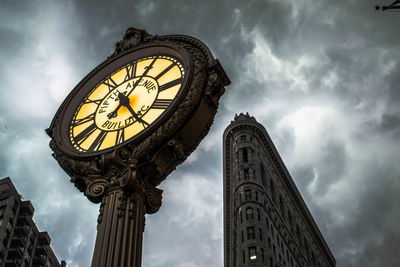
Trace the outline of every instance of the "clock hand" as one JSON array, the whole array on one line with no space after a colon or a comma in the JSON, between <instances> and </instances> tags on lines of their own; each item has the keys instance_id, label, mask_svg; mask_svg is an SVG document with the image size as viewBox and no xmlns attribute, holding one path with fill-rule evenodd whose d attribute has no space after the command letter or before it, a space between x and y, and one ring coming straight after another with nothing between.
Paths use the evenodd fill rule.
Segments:
<instances>
[{"instance_id":1,"label":"clock hand","mask_svg":"<svg viewBox=\"0 0 400 267\"><path fill-rule=\"evenodd\" d=\"M114 111L110 112L107 116L109 119L114 118L117 116L117 113L119 109L122 105L121 102Z\"/></svg>"},{"instance_id":2,"label":"clock hand","mask_svg":"<svg viewBox=\"0 0 400 267\"><path fill-rule=\"evenodd\" d=\"M137 113L135 113L133 109L132 109L130 105L129 105L127 106L126 106L131 113L134 118L138 121L144 125L148 126L150 124L148 123L142 119L138 117Z\"/></svg>"},{"instance_id":3,"label":"clock hand","mask_svg":"<svg viewBox=\"0 0 400 267\"><path fill-rule=\"evenodd\" d=\"M129 103L129 98L123 94L119 92L118 97L120 101L120 105L127 107L127 108L135 119L141 123L147 126L150 125L147 122L140 118L139 117L137 113L133 110Z\"/></svg>"},{"instance_id":4,"label":"clock hand","mask_svg":"<svg viewBox=\"0 0 400 267\"><path fill-rule=\"evenodd\" d=\"M143 77L147 75L148 71L152 68L152 66L155 62L158 57L157 55L147 67L145 67L145 70L138 80L135 83L132 88L128 93L127 91L126 97L128 97L133 91L139 83ZM109 119L114 118L117 116L117 112L122 105L126 106L127 105L122 104L121 106L121 100L120 103L115 110L111 112L107 115ZM121 94L120 91L118 97L121 99L119 96ZM128 100L128 106L129 104L129 98ZM124 97L126 96L122 94ZM132 114L134 117L136 116Z\"/></svg>"},{"instance_id":5,"label":"clock hand","mask_svg":"<svg viewBox=\"0 0 400 267\"><path fill-rule=\"evenodd\" d=\"M121 106L124 106L129 105L129 98L124 95L123 93L119 92L118 93L118 98L120 103L119 104L116 109L108 114L107 116L109 119L114 118L117 116L119 108L121 108Z\"/></svg>"},{"instance_id":6,"label":"clock hand","mask_svg":"<svg viewBox=\"0 0 400 267\"><path fill-rule=\"evenodd\" d=\"M120 104L120 105L127 106L129 105L129 98L122 93L120 92L119 91L118 96Z\"/></svg>"},{"instance_id":7,"label":"clock hand","mask_svg":"<svg viewBox=\"0 0 400 267\"><path fill-rule=\"evenodd\" d=\"M139 83L143 77L147 75L148 72L152 67L156 60L157 60L158 56L157 55L147 67L145 67L145 70L138 80L137 80L131 89L126 95L127 96L129 96L133 91Z\"/></svg>"}]
</instances>

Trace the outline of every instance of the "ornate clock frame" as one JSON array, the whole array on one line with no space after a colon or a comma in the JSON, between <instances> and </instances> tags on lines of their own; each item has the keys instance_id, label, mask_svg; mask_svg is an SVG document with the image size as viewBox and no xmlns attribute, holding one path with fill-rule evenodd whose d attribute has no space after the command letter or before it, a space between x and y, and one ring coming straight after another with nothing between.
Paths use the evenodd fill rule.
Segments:
<instances>
[{"instance_id":1,"label":"ornate clock frame","mask_svg":"<svg viewBox=\"0 0 400 267\"><path fill-rule=\"evenodd\" d=\"M225 86L231 83L218 60L214 59L208 48L200 41L192 37L181 35L155 36L137 28L129 28L123 39L116 44L115 52L105 61L85 77L74 89L59 108L50 126L46 131L51 138L50 146L54 157L71 178L71 182L92 202L101 203L98 221L98 230L92 266L141 266L141 244L144 227L145 213L156 213L162 204L162 190L156 188L177 166L182 163L208 133L218 108L219 98L224 94ZM122 146L88 155L70 152L65 146L66 138L63 132L62 121L69 111L70 100L80 91L82 86L95 75L99 74L103 69L116 60L128 56L134 51L151 47L156 50L160 47L168 47L186 55L190 61L189 73L184 95L178 101L171 111L158 122L156 127Z\"/></svg>"}]
</instances>

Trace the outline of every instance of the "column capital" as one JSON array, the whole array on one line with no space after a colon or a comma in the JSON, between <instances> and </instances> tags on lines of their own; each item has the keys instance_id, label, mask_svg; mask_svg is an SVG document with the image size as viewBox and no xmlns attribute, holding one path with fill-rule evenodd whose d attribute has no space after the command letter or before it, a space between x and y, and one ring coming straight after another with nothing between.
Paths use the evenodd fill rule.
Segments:
<instances>
[{"instance_id":1,"label":"column capital","mask_svg":"<svg viewBox=\"0 0 400 267\"><path fill-rule=\"evenodd\" d=\"M137 193L143 197L146 207L146 213L152 214L158 211L162 203L162 191L151 184L136 171L136 167L134 165L130 165L122 174L109 177L88 177L89 182L84 193L89 200L95 203L101 202L104 196L109 193L116 190L120 190L126 194L133 194Z\"/></svg>"}]
</instances>

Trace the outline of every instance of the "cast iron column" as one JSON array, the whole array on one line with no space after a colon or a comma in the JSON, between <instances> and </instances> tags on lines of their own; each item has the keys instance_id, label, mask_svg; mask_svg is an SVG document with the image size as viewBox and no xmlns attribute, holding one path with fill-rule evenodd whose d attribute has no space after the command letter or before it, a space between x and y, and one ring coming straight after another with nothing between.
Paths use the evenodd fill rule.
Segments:
<instances>
[{"instance_id":1,"label":"cast iron column","mask_svg":"<svg viewBox=\"0 0 400 267\"><path fill-rule=\"evenodd\" d=\"M155 213L161 206L161 198L162 191L149 184L145 180L139 181L134 172L130 172L129 174L113 181L107 181L103 179L94 181L88 188L89 189L86 193L88 197L101 197L100 213L98 219L98 229L92 263L92 267L141 267L143 233L145 226L145 213Z\"/></svg>"}]
</instances>

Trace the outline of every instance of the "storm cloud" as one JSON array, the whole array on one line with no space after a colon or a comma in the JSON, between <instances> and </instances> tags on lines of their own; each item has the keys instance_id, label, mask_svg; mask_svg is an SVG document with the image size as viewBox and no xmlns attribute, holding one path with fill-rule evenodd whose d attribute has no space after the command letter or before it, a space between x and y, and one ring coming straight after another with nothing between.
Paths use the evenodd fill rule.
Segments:
<instances>
[{"instance_id":1,"label":"storm cloud","mask_svg":"<svg viewBox=\"0 0 400 267\"><path fill-rule=\"evenodd\" d=\"M39 228L50 233L53 247L59 259L65 259L70 267L90 266L96 232L98 205L92 204L70 184L69 179L51 156L49 140L44 131L64 98L85 75L109 56L129 26L144 29L153 34L187 34L203 40L222 64L232 82L221 99L220 108L210 132L195 152L159 187L164 190L163 204L159 212L147 217L144 238L143 267L199 267L222 266L222 133L236 113L248 112L266 127L333 253L339 267L400 266L398 251L400 244L400 164L400 58L398 26L400 22L400 13L375 11L373 6L388 4L392 1L375 0L333 1L321 0L277 1L273 0L257 1L224 0L216 1L175 0L155 1L49 1L43 0L21 1L2 0L0 11L0 177L10 176L21 194L33 202L36 210L34 218Z\"/></svg>"}]
</instances>

